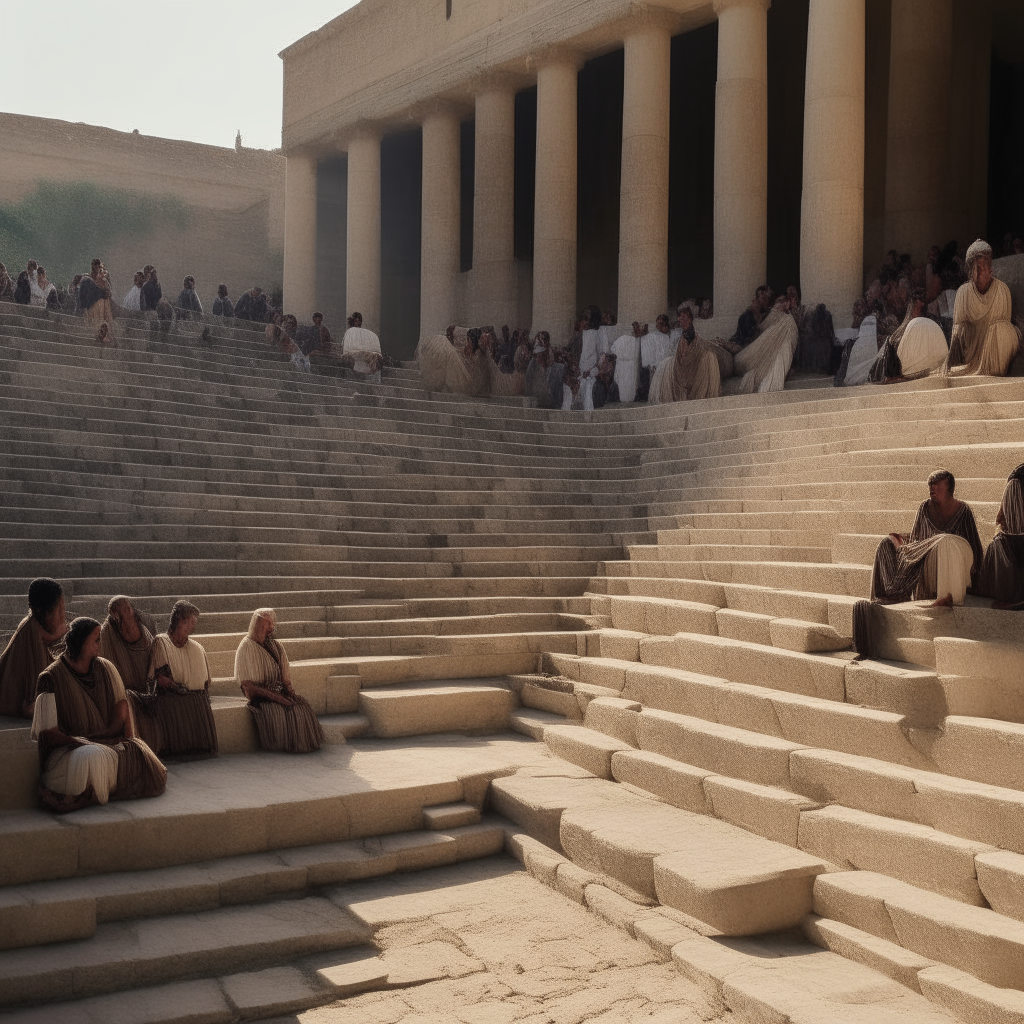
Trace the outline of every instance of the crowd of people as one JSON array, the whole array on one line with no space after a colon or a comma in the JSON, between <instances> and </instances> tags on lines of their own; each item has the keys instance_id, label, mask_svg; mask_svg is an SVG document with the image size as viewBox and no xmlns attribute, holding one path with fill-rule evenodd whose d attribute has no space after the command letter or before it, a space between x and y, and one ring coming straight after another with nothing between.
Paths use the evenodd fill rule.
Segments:
<instances>
[{"instance_id":1,"label":"crowd of people","mask_svg":"<svg viewBox=\"0 0 1024 1024\"><path fill-rule=\"evenodd\" d=\"M150 323L153 330L167 334L179 323L195 322L198 334L204 342L210 339L210 324L197 291L195 277L187 275L176 297L165 298L156 267L149 265L134 273L132 286L118 302L109 275L101 259L92 260L89 274L75 275L67 289L60 289L47 278L44 267L30 259L15 281L0 262L0 300L35 306L85 318L97 345L112 346L117 342L115 327L116 319L142 319ZM226 285L220 284L209 314L214 317L263 324L271 351L284 355L302 371L309 372L315 364L334 364L379 382L382 365L398 365L397 361L383 354L377 334L363 327L361 314L357 312L350 317L339 351L321 312L314 312L310 324L300 325L296 316L287 313L257 285L233 301Z\"/></svg>"},{"instance_id":2,"label":"crowd of people","mask_svg":"<svg viewBox=\"0 0 1024 1024\"><path fill-rule=\"evenodd\" d=\"M891 534L878 545L872 570L870 598L854 605L854 644L859 654L866 656L876 655L880 607L915 600L930 600L934 606L962 606L968 593L991 600L997 609L1024 610L1024 463L1010 473L996 518L997 533L987 550L983 547L972 508L955 496L956 477L947 470L936 471L928 478L929 498L921 503L910 534Z\"/></svg>"},{"instance_id":3,"label":"crowd of people","mask_svg":"<svg viewBox=\"0 0 1024 1024\"><path fill-rule=\"evenodd\" d=\"M56 580L42 578L32 581L28 593L29 610L0 656L0 714L32 720L31 737L38 745L40 764L39 798L41 805L60 814L109 800L158 796L165 788L167 772L162 756L216 756L219 747L210 698L211 675L205 649L192 637L200 618L200 609L186 599L174 602L164 633L124 595L111 598L104 622L81 616L67 624L64 590ZM325 738L313 708L292 687L287 653L274 635L278 620L272 608L257 608L235 655L234 675L253 718L262 749L303 754L319 749Z\"/></svg>"}]
</instances>

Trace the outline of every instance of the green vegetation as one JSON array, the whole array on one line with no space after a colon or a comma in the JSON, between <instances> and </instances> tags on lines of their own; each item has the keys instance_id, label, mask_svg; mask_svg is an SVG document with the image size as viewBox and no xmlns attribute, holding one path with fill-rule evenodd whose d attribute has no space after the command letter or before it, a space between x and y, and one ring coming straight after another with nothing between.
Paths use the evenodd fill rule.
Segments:
<instances>
[{"instance_id":1,"label":"green vegetation","mask_svg":"<svg viewBox=\"0 0 1024 1024\"><path fill-rule=\"evenodd\" d=\"M189 222L189 211L185 203L173 197L155 197L123 189L110 188L86 182L60 182L40 180L34 191L17 203L0 203L0 259L11 269L22 266L32 257L46 266L49 279L65 285L74 274L87 271L92 257L102 254L114 239L121 235L145 236L161 224L185 231Z\"/></svg>"}]
</instances>

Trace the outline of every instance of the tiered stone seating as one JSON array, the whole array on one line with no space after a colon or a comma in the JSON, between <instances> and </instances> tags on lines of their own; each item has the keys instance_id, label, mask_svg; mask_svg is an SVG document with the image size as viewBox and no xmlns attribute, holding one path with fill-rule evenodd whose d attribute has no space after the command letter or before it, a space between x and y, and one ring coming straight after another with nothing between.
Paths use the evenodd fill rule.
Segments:
<instances>
[{"instance_id":1,"label":"tiered stone seating","mask_svg":"<svg viewBox=\"0 0 1024 1024\"><path fill-rule=\"evenodd\" d=\"M796 985L804 953L857 962L856 991L894 979L909 991L908 1020L1011 1020L1024 1013L1024 638L1018 617L971 599L964 609L889 608L881 660L855 660L850 647L852 603L867 593L873 547L889 530L908 528L932 468L950 467L989 540L1005 475L1021 459L1024 382L974 381L836 392L813 388L685 405L567 414L423 393L414 369L386 370L379 386L328 371L305 376L267 352L262 333L216 324L210 343L125 323L118 350L92 348L79 321L0 307L2 473L0 633L15 627L31 577L53 574L67 586L70 613L100 616L110 595L123 591L161 620L178 596L200 604L222 757L173 764L163 798L82 811L59 821L33 808L37 766L24 721L0 721L0 1010L40 1001L86 1015L84 999L214 977L225 993L238 970L342 962L369 939L345 914L347 880L484 856L506 846L571 897L622 920L743 1018L755 988ZM329 742L319 754L298 758L261 753L232 675L234 651L256 605L276 606L296 685L320 714ZM790 958L782 971L739 983L763 956ZM306 1006L344 994L318 980Z\"/></svg>"}]
</instances>

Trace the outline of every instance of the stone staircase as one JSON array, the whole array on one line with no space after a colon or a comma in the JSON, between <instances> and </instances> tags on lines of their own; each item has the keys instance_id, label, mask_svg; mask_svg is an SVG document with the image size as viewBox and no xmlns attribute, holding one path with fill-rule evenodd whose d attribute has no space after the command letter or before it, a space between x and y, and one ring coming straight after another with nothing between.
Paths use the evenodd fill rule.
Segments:
<instances>
[{"instance_id":1,"label":"stone staircase","mask_svg":"<svg viewBox=\"0 0 1024 1024\"><path fill-rule=\"evenodd\" d=\"M1024 1021L1024 620L971 599L963 609L889 608L880 660L854 660L850 645L852 604L867 591L874 545L890 530L908 528L931 469L951 468L988 541L1007 472L1023 459L1024 382L975 380L832 392L815 388L681 405L569 414L536 410L522 400L479 402L423 392L414 369L386 370L378 386L329 367L305 376L269 352L261 332L211 322L213 337L151 335L145 323L119 322L119 348L95 349L79 321L0 305L0 563L0 635L23 616L28 581L49 574L64 583L71 613L100 617L111 595L125 592L160 623L177 597L199 604L222 757L173 763L163 798L89 809L59 820L34 808L37 764L24 721L0 720L0 1009L14 1022L115 1019L132 1022L192 1019L176 1010L153 1016L153 1002L196 1007L194 1019L248 1020L288 1011L278 989L297 988L291 1008L316 1006L381 983L371 936L352 913L345 890L353 880L459 862L509 849L557 889L608 917L608 899L621 900L627 926L742 1019L797 1019L765 979L756 1013L737 978L769 958L787 957L786 985L811 984L811 962L841 990L836 964L857 965L855 990L898 983L900 1009L859 1016L870 997L842 997L826 1020ZM304 758L262 753L232 674L234 651L256 605L275 606L296 685L321 717L329 744Z\"/></svg>"}]
</instances>

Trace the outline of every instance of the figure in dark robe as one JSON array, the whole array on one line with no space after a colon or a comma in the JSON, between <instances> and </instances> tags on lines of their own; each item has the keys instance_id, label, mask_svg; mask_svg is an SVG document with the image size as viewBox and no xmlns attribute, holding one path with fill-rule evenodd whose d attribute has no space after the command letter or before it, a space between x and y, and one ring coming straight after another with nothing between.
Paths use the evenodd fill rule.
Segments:
<instances>
[{"instance_id":1,"label":"figure in dark robe","mask_svg":"<svg viewBox=\"0 0 1024 1024\"><path fill-rule=\"evenodd\" d=\"M996 520L999 529L986 552L975 590L979 596L992 598L998 608L1024 609L1024 463L1010 473Z\"/></svg>"}]
</instances>

